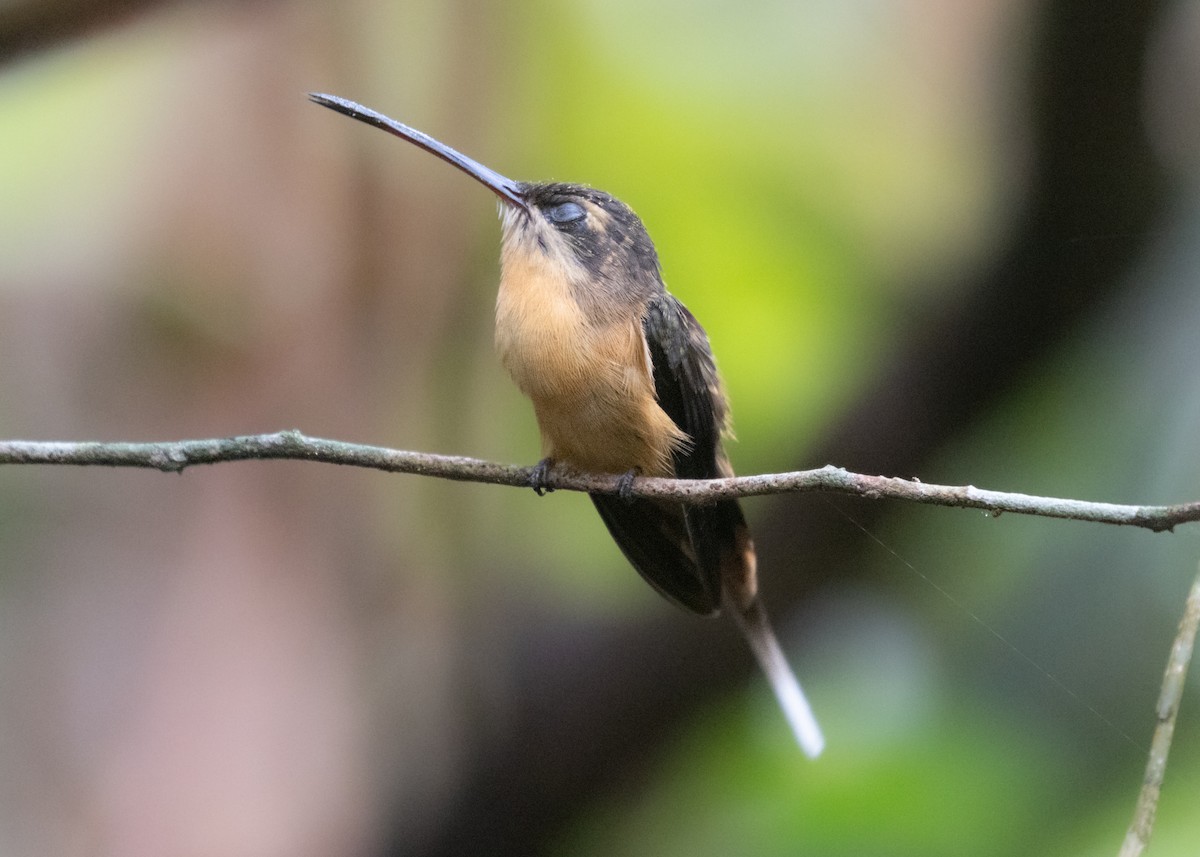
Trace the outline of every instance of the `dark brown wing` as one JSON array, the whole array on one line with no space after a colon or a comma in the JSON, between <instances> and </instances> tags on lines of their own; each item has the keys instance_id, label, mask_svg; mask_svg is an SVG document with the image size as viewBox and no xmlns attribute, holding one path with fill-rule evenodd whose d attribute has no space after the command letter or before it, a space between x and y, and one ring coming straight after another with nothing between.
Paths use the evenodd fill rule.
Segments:
<instances>
[{"instance_id":1,"label":"dark brown wing","mask_svg":"<svg viewBox=\"0 0 1200 857\"><path fill-rule=\"evenodd\" d=\"M643 578L663 596L689 610L704 615L715 614L719 605L719 589L712 590L713 582L700 574L683 507L677 503L636 498L628 501L613 495L591 495L598 512L622 552Z\"/></svg>"},{"instance_id":2,"label":"dark brown wing","mask_svg":"<svg viewBox=\"0 0 1200 857\"><path fill-rule=\"evenodd\" d=\"M721 599L721 555L732 548L737 527L746 527L737 501L723 501L707 507L641 499L629 501L613 496L593 495L592 499L614 539L635 568L658 592L693 612L711 616L719 610ZM724 475L719 462L720 438L726 419L726 405L705 331L688 310L673 297L665 292L650 303L643 324L651 359L659 405L688 436L691 442L674 453L674 472L680 478L710 478Z\"/></svg>"}]
</instances>

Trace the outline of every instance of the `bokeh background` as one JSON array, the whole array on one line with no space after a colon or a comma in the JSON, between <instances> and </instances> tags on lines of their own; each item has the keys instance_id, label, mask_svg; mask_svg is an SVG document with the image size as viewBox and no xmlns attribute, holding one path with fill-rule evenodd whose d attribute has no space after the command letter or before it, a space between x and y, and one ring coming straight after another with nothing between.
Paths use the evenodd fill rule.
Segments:
<instances>
[{"instance_id":1,"label":"bokeh background","mask_svg":"<svg viewBox=\"0 0 1200 857\"><path fill-rule=\"evenodd\" d=\"M1160 503L1200 498L1200 6L1187 0L809 0L562 0L403 2L9 0L0 4L0 437L147 441L298 429L318 436L530 464L539 456L533 418L490 350L499 231L490 194L429 155L305 101L309 89L344 94L412 124L516 178L587 181L630 202L656 239L669 285L707 326L734 402L738 470L763 473L834 463L854 470L1102 501ZM690 618L653 595L611 545L586 499L282 461L155 472L9 467L0 472L0 853L30 855L1068 855L1115 854L1140 785L1162 667L1200 551L1195 527L1170 534L816 495L749 500L767 603L829 736L824 758L804 760L730 624ZM1151 852L1162 857L1200 850L1200 693L1187 693Z\"/></svg>"}]
</instances>

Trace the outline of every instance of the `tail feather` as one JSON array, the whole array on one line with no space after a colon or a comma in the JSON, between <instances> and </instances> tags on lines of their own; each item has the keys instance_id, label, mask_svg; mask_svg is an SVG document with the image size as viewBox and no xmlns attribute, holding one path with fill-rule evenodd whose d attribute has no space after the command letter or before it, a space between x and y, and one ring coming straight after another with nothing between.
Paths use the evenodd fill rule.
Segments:
<instances>
[{"instance_id":1,"label":"tail feather","mask_svg":"<svg viewBox=\"0 0 1200 857\"><path fill-rule=\"evenodd\" d=\"M810 705L777 640L760 600L755 596L743 610L729 599L725 599L727 607L745 636L756 658L767 677L798 743L805 754L811 758L817 758L824 748L824 737Z\"/></svg>"}]
</instances>

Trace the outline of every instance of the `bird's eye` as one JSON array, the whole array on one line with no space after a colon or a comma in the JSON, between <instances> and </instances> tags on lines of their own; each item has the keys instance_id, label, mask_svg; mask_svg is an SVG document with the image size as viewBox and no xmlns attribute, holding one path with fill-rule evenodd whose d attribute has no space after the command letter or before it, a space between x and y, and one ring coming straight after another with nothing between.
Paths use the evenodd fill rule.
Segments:
<instances>
[{"instance_id":1,"label":"bird's eye","mask_svg":"<svg viewBox=\"0 0 1200 857\"><path fill-rule=\"evenodd\" d=\"M582 220L586 217L586 213L582 206L574 202L564 202L546 209L544 214L553 224L572 224Z\"/></svg>"}]
</instances>

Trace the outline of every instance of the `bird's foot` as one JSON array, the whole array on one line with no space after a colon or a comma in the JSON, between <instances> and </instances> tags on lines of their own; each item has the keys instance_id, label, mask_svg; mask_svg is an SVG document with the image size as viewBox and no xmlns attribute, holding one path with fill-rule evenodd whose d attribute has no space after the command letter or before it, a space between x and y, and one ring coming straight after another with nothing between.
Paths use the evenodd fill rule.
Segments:
<instances>
[{"instance_id":1,"label":"bird's foot","mask_svg":"<svg viewBox=\"0 0 1200 857\"><path fill-rule=\"evenodd\" d=\"M548 485L550 474L554 466L554 459L547 457L538 462L530 471L529 484L538 496L543 496L547 493L552 492L554 488Z\"/></svg>"},{"instance_id":2,"label":"bird's foot","mask_svg":"<svg viewBox=\"0 0 1200 857\"><path fill-rule=\"evenodd\" d=\"M630 502L634 499L633 490L634 481L639 474L638 468L633 468L620 476L617 485L617 493L620 498L626 502Z\"/></svg>"}]
</instances>

